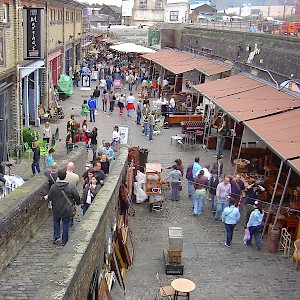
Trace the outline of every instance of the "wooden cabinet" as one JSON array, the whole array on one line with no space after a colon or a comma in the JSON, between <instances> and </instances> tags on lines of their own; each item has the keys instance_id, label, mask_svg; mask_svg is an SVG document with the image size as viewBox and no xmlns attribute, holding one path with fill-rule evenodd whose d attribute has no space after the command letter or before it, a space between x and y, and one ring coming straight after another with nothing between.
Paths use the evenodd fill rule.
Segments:
<instances>
[{"instance_id":1,"label":"wooden cabinet","mask_svg":"<svg viewBox=\"0 0 300 300\"><path fill-rule=\"evenodd\" d=\"M161 164L151 163L146 163L146 193L147 195L151 195L155 193L158 194L160 194L162 185L161 184Z\"/></svg>"}]
</instances>

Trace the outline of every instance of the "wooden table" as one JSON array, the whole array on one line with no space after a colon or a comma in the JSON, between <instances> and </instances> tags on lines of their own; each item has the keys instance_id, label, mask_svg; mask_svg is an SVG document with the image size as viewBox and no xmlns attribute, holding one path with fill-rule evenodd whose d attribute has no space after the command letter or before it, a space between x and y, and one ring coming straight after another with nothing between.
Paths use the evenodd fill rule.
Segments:
<instances>
[{"instance_id":1,"label":"wooden table","mask_svg":"<svg viewBox=\"0 0 300 300\"><path fill-rule=\"evenodd\" d=\"M179 296L184 296L187 298L185 299L190 299L189 296L190 292L192 292L195 288L196 287L194 283L191 280L183 278L179 278L174 280L171 282L171 285L175 291L174 300L178 299L179 293L185 294L186 295L181 295Z\"/></svg>"}]
</instances>

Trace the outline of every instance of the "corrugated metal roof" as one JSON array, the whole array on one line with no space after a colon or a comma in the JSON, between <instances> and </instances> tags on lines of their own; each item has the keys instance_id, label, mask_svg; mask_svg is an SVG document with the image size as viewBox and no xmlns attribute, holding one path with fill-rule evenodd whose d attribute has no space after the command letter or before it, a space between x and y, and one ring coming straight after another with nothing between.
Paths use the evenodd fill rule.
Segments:
<instances>
[{"instance_id":1,"label":"corrugated metal roof","mask_svg":"<svg viewBox=\"0 0 300 300\"><path fill-rule=\"evenodd\" d=\"M195 55L179 51L168 49L164 49L154 53L143 55L142 57L148 60L150 60L162 66L166 69L175 74L184 73L196 69L201 72L208 76L228 71L231 69L231 66L228 66L215 61L211 61L206 59L195 56Z\"/></svg>"},{"instance_id":2,"label":"corrugated metal roof","mask_svg":"<svg viewBox=\"0 0 300 300\"><path fill-rule=\"evenodd\" d=\"M300 155L300 109L296 109L289 111L266 117L254 120L244 122L245 126L250 129L274 151L280 157L285 160L292 158L299 157Z\"/></svg>"},{"instance_id":3,"label":"corrugated metal roof","mask_svg":"<svg viewBox=\"0 0 300 300\"><path fill-rule=\"evenodd\" d=\"M203 95L210 99L217 98L223 98L221 97L237 94L248 90L252 90L262 86L264 86L264 84L258 81L239 74L228 77L193 86L193 88L199 92Z\"/></svg>"}]
</instances>

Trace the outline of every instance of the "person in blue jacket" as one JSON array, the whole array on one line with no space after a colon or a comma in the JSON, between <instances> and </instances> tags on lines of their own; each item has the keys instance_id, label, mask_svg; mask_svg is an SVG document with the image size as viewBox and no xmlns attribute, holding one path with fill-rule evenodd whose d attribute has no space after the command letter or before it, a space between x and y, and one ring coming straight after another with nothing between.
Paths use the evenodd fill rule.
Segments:
<instances>
[{"instance_id":1,"label":"person in blue jacket","mask_svg":"<svg viewBox=\"0 0 300 300\"><path fill-rule=\"evenodd\" d=\"M240 219L240 214L239 210L235 205L235 200L232 198L230 198L229 201L229 206L228 206L223 210L222 217L222 221L225 225L226 231L226 239L225 246L230 247L231 242L233 234L233 231L236 225Z\"/></svg>"},{"instance_id":2,"label":"person in blue jacket","mask_svg":"<svg viewBox=\"0 0 300 300\"><path fill-rule=\"evenodd\" d=\"M90 122L95 122L95 117L96 103L96 99L92 96L94 95L90 95L90 100L89 98L88 103L90 114Z\"/></svg>"},{"instance_id":3,"label":"person in blue jacket","mask_svg":"<svg viewBox=\"0 0 300 300\"><path fill-rule=\"evenodd\" d=\"M261 224L263 219L264 213L261 207L261 204L257 201L255 201L253 205L254 210L251 212L248 223L247 222L247 227L250 233L250 239L245 243L250 246L251 244L252 237L254 237L255 242L257 251L258 250L260 250L261 246L260 236L259 232L261 228Z\"/></svg>"}]
</instances>

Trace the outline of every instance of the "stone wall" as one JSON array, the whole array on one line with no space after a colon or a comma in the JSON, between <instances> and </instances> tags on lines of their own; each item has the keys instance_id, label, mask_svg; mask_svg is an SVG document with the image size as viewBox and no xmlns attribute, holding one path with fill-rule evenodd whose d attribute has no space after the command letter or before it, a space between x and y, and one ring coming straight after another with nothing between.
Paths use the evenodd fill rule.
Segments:
<instances>
[{"instance_id":1,"label":"stone wall","mask_svg":"<svg viewBox=\"0 0 300 300\"><path fill-rule=\"evenodd\" d=\"M47 178L41 173L27 180L23 185L0 200L0 272L8 264L35 232L40 225L48 218L51 212L47 206L47 201L44 200L44 197L48 192L49 187ZM79 147L70 153L68 159L58 161L59 167L65 167L69 160L75 163L76 173L81 174L84 172L87 158L86 151L83 144L79 144Z\"/></svg>"},{"instance_id":2,"label":"stone wall","mask_svg":"<svg viewBox=\"0 0 300 300\"><path fill-rule=\"evenodd\" d=\"M215 58L221 60L228 60L233 61L236 65L244 71L251 71L251 66L246 64L249 54L248 50L250 46L252 52L256 43L260 53L255 56L252 65L260 68L267 69L273 72L275 79L281 82L293 74L293 78L299 78L300 70L300 39L300 38L255 33L234 31L212 29L189 27L175 29L174 38L168 37L167 42L173 40L174 44L171 47L186 51L193 51L194 53L205 54L210 58ZM271 79L266 73L258 71L258 76L267 79ZM243 50L240 54L238 58L238 50L240 45ZM161 44L164 44L163 39Z\"/></svg>"},{"instance_id":3,"label":"stone wall","mask_svg":"<svg viewBox=\"0 0 300 300\"><path fill-rule=\"evenodd\" d=\"M36 300L45 299L66 299L71 300L86 299L88 294L90 284L93 274L98 266L101 268L104 263L104 257L106 246L107 235L110 234L115 222L117 211L119 195L119 187L127 165L127 158L128 152L127 148L121 147L119 154L103 186L77 228L70 238L53 267L49 272L46 279L41 286L35 298Z\"/></svg>"}]
</instances>

